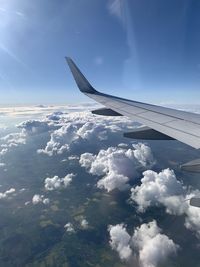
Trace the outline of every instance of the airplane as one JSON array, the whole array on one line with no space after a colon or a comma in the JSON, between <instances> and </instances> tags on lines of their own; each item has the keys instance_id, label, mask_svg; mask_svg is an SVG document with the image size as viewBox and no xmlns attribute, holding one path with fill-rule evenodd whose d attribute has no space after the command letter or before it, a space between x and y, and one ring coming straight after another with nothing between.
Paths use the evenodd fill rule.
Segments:
<instances>
[{"instance_id":1,"label":"airplane","mask_svg":"<svg viewBox=\"0 0 200 267\"><path fill-rule=\"evenodd\" d=\"M132 132L124 133L124 137L135 139L152 140L178 140L196 149L200 149L200 114L193 113L174 109L151 104L139 102L118 97L99 92L94 88L84 76L70 57L66 57L67 62L78 87L82 93L102 104L106 108L102 108L92 111L93 114L108 116L126 116L133 120L141 123L145 126L134 129ZM196 172L200 172L200 158L181 165L181 169L185 171Z\"/></svg>"}]
</instances>

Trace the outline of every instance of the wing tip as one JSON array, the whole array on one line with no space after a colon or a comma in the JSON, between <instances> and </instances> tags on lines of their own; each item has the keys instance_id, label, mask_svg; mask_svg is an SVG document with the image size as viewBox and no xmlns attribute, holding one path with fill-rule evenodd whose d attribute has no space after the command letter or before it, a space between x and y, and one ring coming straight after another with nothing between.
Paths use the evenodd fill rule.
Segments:
<instances>
[{"instance_id":1,"label":"wing tip","mask_svg":"<svg viewBox=\"0 0 200 267\"><path fill-rule=\"evenodd\" d=\"M70 57L66 56L65 58L68 65L70 69L78 87L80 91L84 93L88 93L93 94L98 92L92 87L92 86L89 82L84 76L74 62Z\"/></svg>"}]
</instances>

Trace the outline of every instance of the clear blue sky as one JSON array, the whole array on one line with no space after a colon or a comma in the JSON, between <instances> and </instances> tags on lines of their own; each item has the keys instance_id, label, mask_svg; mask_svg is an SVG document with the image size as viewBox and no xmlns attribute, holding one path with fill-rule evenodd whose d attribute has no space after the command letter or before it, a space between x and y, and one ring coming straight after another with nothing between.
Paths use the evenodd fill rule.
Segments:
<instances>
[{"instance_id":1,"label":"clear blue sky","mask_svg":"<svg viewBox=\"0 0 200 267\"><path fill-rule=\"evenodd\" d=\"M0 104L36 104L85 102L89 100L79 93L64 60L64 56L71 56L79 66L86 76L97 89L110 93L142 101L147 101L155 103L200 103L200 0L194 0L77 0L0 0Z\"/></svg>"}]
</instances>

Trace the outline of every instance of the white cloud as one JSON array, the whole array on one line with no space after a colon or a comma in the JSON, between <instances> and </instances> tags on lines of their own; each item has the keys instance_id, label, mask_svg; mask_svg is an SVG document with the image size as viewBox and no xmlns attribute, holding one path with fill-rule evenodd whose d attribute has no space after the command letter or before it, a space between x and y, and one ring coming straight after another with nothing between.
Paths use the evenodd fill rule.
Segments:
<instances>
[{"instance_id":1,"label":"white cloud","mask_svg":"<svg viewBox=\"0 0 200 267\"><path fill-rule=\"evenodd\" d=\"M72 180L75 175L72 173L68 174L63 178L59 178L58 176L55 176L51 178L46 178L44 182L45 184L45 189L50 191L58 189L65 188L69 186Z\"/></svg>"},{"instance_id":2,"label":"white cloud","mask_svg":"<svg viewBox=\"0 0 200 267\"><path fill-rule=\"evenodd\" d=\"M143 267L156 267L159 263L164 261L172 254L176 254L178 247L174 242L165 235L161 233L161 230L157 225L156 221L153 221L147 224L143 224L135 229L132 239L133 248L136 252L138 254L139 260L139 261Z\"/></svg>"},{"instance_id":3,"label":"white cloud","mask_svg":"<svg viewBox=\"0 0 200 267\"><path fill-rule=\"evenodd\" d=\"M176 197L177 194L181 195L184 191L184 189L181 183L177 180L175 175L173 171L169 169L165 169L159 173L149 170L143 172L143 177L141 180L141 185L137 186L136 187L131 189L131 199L135 201L138 205L138 209L143 212L147 208L152 205L156 205L160 203L165 203L163 202L168 201L168 205L167 205L170 210L171 213L173 213L173 205L170 209L170 202L172 204L169 197Z\"/></svg>"},{"instance_id":4,"label":"white cloud","mask_svg":"<svg viewBox=\"0 0 200 267\"><path fill-rule=\"evenodd\" d=\"M117 17L121 20L124 21L124 0L110 0L109 2L108 9L112 16L113 15Z\"/></svg>"},{"instance_id":5,"label":"white cloud","mask_svg":"<svg viewBox=\"0 0 200 267\"><path fill-rule=\"evenodd\" d=\"M112 226L112 225L108 227L108 229L110 236L110 244L113 250L116 250L119 254L120 258L123 260L127 260L131 257L132 253L132 251L130 245L131 237L127 232L125 226L122 224L118 224L114 226Z\"/></svg>"},{"instance_id":6,"label":"white cloud","mask_svg":"<svg viewBox=\"0 0 200 267\"><path fill-rule=\"evenodd\" d=\"M94 116L87 112L75 113L68 114L60 111L56 111L48 115L44 118L40 120L36 120L31 119L23 122L16 126L20 129L21 132L11 133L1 138L3 142L1 146L2 150L0 151L0 155L5 155L12 148L27 143L27 138L43 133L51 132L51 137L49 141L44 149L38 149L38 153L44 153L50 156L57 154L61 154L69 149L73 142L79 139L81 141L84 139L89 139L97 135L99 135L98 139L106 139L106 134L105 127L101 124L95 123ZM45 109L40 107L42 111ZM107 126L108 128L112 128L111 126ZM114 129L115 127L113 126L113 131ZM73 106L70 108L74 108ZM91 122L87 122L91 120Z\"/></svg>"},{"instance_id":7,"label":"white cloud","mask_svg":"<svg viewBox=\"0 0 200 267\"><path fill-rule=\"evenodd\" d=\"M145 212L146 209L151 206L164 206L167 213L177 215L185 215L185 226L189 229L196 232L197 235L200 239L200 217L199 208L194 207L190 206L187 200L195 196L200 196L200 190L195 190L188 192L188 188L184 187L182 183L176 179L176 177L173 171L169 169L166 169L158 173L148 170L143 173L144 176L141 180L141 185L135 187L131 189L131 199L138 204L138 210L141 212Z\"/></svg>"},{"instance_id":8,"label":"white cloud","mask_svg":"<svg viewBox=\"0 0 200 267\"><path fill-rule=\"evenodd\" d=\"M133 144L134 151L133 149L134 156L141 164L143 166L148 166L148 167L152 166L155 162L155 161L152 154L150 147L142 143L137 143L139 144Z\"/></svg>"},{"instance_id":9,"label":"white cloud","mask_svg":"<svg viewBox=\"0 0 200 267\"><path fill-rule=\"evenodd\" d=\"M75 232L75 230L72 224L73 223L68 222L70 223L66 223L64 226L64 227L66 230L66 232L73 233Z\"/></svg>"},{"instance_id":10,"label":"white cloud","mask_svg":"<svg viewBox=\"0 0 200 267\"><path fill-rule=\"evenodd\" d=\"M11 148L16 147L22 144L26 144L26 136L25 132L21 131L23 132L15 133L11 133L1 138L1 139L4 143L1 146L2 150L0 151L0 155L5 155Z\"/></svg>"},{"instance_id":11,"label":"white cloud","mask_svg":"<svg viewBox=\"0 0 200 267\"><path fill-rule=\"evenodd\" d=\"M9 197L11 195L16 192L15 188L10 188L10 189L2 193L1 191L0 195L0 199L4 199Z\"/></svg>"},{"instance_id":12,"label":"white cloud","mask_svg":"<svg viewBox=\"0 0 200 267\"><path fill-rule=\"evenodd\" d=\"M2 116L17 117L25 117L40 116L44 116L49 114L51 113L53 114L49 116L55 116L63 115L60 113L64 113L74 111L89 110L98 105L95 103L81 103L83 104L71 105L61 105L57 106L53 105L48 106L44 105L30 106L20 106L4 107L0 108L0 113ZM53 117L52 118L49 119L53 119Z\"/></svg>"},{"instance_id":13,"label":"white cloud","mask_svg":"<svg viewBox=\"0 0 200 267\"><path fill-rule=\"evenodd\" d=\"M114 226L109 226L108 229L110 236L110 244L112 249L118 252L120 259L131 262L135 258L136 258L140 266L145 267L156 267L158 263L163 262L171 255L175 254L179 246L177 245L170 239L165 235L161 233L161 229L157 225L156 220L146 224L142 224L141 226L136 228L132 236L128 233L124 224L118 224Z\"/></svg>"},{"instance_id":14,"label":"white cloud","mask_svg":"<svg viewBox=\"0 0 200 267\"><path fill-rule=\"evenodd\" d=\"M52 156L57 154L61 154L65 151L70 151L74 144L80 145L84 143L83 141L87 141L91 144L97 144L97 141L108 140L108 138L116 138L113 134L118 133L122 131L127 131L131 126L133 129L134 125L133 122L125 117L112 117L96 116L90 113L86 112L76 112L78 113L73 113L63 116L59 123L63 126L52 132L50 139L45 148L38 150L38 153L43 153L49 156Z\"/></svg>"},{"instance_id":15,"label":"white cloud","mask_svg":"<svg viewBox=\"0 0 200 267\"><path fill-rule=\"evenodd\" d=\"M44 198L42 202L44 202L42 203L46 205L50 203L50 199L48 198Z\"/></svg>"},{"instance_id":16,"label":"white cloud","mask_svg":"<svg viewBox=\"0 0 200 267\"><path fill-rule=\"evenodd\" d=\"M82 219L80 223L80 224L83 229L87 229L89 226L89 224L87 220L86 219Z\"/></svg>"},{"instance_id":17,"label":"white cloud","mask_svg":"<svg viewBox=\"0 0 200 267\"><path fill-rule=\"evenodd\" d=\"M73 155L72 155L68 157L68 160L72 161L79 160L79 156ZM66 159L66 161L67 161L67 160Z\"/></svg>"},{"instance_id":18,"label":"white cloud","mask_svg":"<svg viewBox=\"0 0 200 267\"><path fill-rule=\"evenodd\" d=\"M67 125L63 126L59 129L55 131L51 134L51 138L49 142L47 144L45 149L40 149L39 148L38 153L42 153L52 156L55 154L62 154L64 151L69 150L70 145L71 143L79 138L76 133L78 129L76 126L70 123L67 123Z\"/></svg>"},{"instance_id":19,"label":"white cloud","mask_svg":"<svg viewBox=\"0 0 200 267\"><path fill-rule=\"evenodd\" d=\"M117 188L118 189L121 191L123 191L129 188L129 185L127 184L129 180L130 179L126 176L120 174L114 173L108 173L106 176L98 181L97 186L98 188L105 189L109 192Z\"/></svg>"},{"instance_id":20,"label":"white cloud","mask_svg":"<svg viewBox=\"0 0 200 267\"><path fill-rule=\"evenodd\" d=\"M137 168L143 166L143 167L150 166L154 165L153 155L152 157L151 151L149 147L143 144L137 144L139 145L134 145L134 149L123 148L119 147L111 147L106 150L100 150L98 154L94 155L90 153L85 153L81 155L79 161L81 166L87 168L88 172L94 175L99 175L97 176L106 175L102 179L98 181L97 186L100 188L105 188L109 192L116 188L120 190L124 190L128 188L127 182L128 182L130 177L135 177L137 174Z\"/></svg>"},{"instance_id":21,"label":"white cloud","mask_svg":"<svg viewBox=\"0 0 200 267\"><path fill-rule=\"evenodd\" d=\"M23 122L16 126L24 132L24 134L29 135L33 135L45 132L47 132L52 129L52 125L50 125L48 121L42 120L44 121L34 120L28 120Z\"/></svg>"},{"instance_id":22,"label":"white cloud","mask_svg":"<svg viewBox=\"0 0 200 267\"><path fill-rule=\"evenodd\" d=\"M35 205L40 204L38 203L42 203L46 205L50 203L50 202L49 198L44 198L44 195L35 194L32 199L32 203ZM26 205L30 202L26 202L25 205Z\"/></svg>"},{"instance_id":23,"label":"white cloud","mask_svg":"<svg viewBox=\"0 0 200 267\"><path fill-rule=\"evenodd\" d=\"M25 145L29 136L33 136L41 133L50 131L51 130L56 128L57 126L53 124L49 121L45 119L46 120L28 120L23 122L16 126L22 131L15 133L11 133L1 138L1 141L3 141L3 143L1 146L2 150L0 151L0 155L4 155L13 148L16 147L18 147L20 145Z\"/></svg>"}]
</instances>

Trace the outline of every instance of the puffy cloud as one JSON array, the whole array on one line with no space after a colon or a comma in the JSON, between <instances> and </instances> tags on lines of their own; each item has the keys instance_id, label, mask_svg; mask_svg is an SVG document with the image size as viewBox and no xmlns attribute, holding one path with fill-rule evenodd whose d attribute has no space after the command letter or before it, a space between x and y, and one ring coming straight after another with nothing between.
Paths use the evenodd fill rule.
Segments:
<instances>
[{"instance_id":1,"label":"puffy cloud","mask_svg":"<svg viewBox=\"0 0 200 267\"><path fill-rule=\"evenodd\" d=\"M16 126L20 129L22 129L23 133L27 135L33 135L41 133L46 132L52 129L52 127L53 126L49 125L48 121L44 120L43 121L37 120L28 120L23 122Z\"/></svg>"},{"instance_id":2,"label":"puffy cloud","mask_svg":"<svg viewBox=\"0 0 200 267\"><path fill-rule=\"evenodd\" d=\"M44 198L42 202L44 202L42 203L46 205L50 203L50 199L48 198Z\"/></svg>"},{"instance_id":3,"label":"puffy cloud","mask_svg":"<svg viewBox=\"0 0 200 267\"><path fill-rule=\"evenodd\" d=\"M55 129L57 126L53 124L49 121L46 119L42 120L28 120L23 122L16 126L20 129L20 132L12 133L9 134L1 138L1 141L3 141L3 144L1 145L2 149L0 152L0 155L5 155L11 148L26 144L27 140L28 137L32 136Z\"/></svg>"},{"instance_id":4,"label":"puffy cloud","mask_svg":"<svg viewBox=\"0 0 200 267\"><path fill-rule=\"evenodd\" d=\"M79 138L76 133L78 129L77 126L70 123L67 123L67 125L63 126L59 129L55 131L51 134L51 138L49 142L47 144L45 148L46 149L40 149L39 148L38 153L42 153L52 156L55 154L62 154L64 151L69 150L70 145L71 143Z\"/></svg>"},{"instance_id":5,"label":"puffy cloud","mask_svg":"<svg viewBox=\"0 0 200 267\"><path fill-rule=\"evenodd\" d=\"M58 176L55 176L51 178L46 178L44 184L45 182L45 189L50 191L58 189L65 188L69 186L72 180L75 175L72 173L68 174L63 178L59 178Z\"/></svg>"},{"instance_id":6,"label":"puffy cloud","mask_svg":"<svg viewBox=\"0 0 200 267\"><path fill-rule=\"evenodd\" d=\"M50 202L49 198L45 198L44 195L35 194L32 199L32 203L35 205L40 204L38 203L42 203L46 205L50 203ZM27 202L24 204L27 205L26 203L29 203Z\"/></svg>"},{"instance_id":7,"label":"puffy cloud","mask_svg":"<svg viewBox=\"0 0 200 267\"><path fill-rule=\"evenodd\" d=\"M161 233L161 229L157 225L156 220L146 224L142 224L141 226L136 228L132 236L129 235L124 224L118 224L114 226L109 226L108 229L110 236L110 244L113 250L117 251L121 260L125 260L131 262L135 256L138 260L140 266L145 267L156 267L158 263L165 261L171 254L175 254L179 246L177 245L170 239L165 235Z\"/></svg>"},{"instance_id":8,"label":"puffy cloud","mask_svg":"<svg viewBox=\"0 0 200 267\"><path fill-rule=\"evenodd\" d=\"M144 177L141 180L141 185L137 186L136 187L131 189L131 199L135 201L138 205L138 209L143 212L147 209L146 208L152 205L156 205L160 203L164 203L168 202L167 208L168 207L170 213L173 213L173 201L175 201L176 194L177 195L181 195L184 191L184 189L180 181L177 180L173 170L167 169L166 169L158 173L157 173L151 170L148 170L142 173Z\"/></svg>"},{"instance_id":9,"label":"puffy cloud","mask_svg":"<svg viewBox=\"0 0 200 267\"><path fill-rule=\"evenodd\" d=\"M75 232L75 230L72 224L73 223L68 222L70 223L65 224L64 227L66 230L66 232L73 233Z\"/></svg>"},{"instance_id":10,"label":"puffy cloud","mask_svg":"<svg viewBox=\"0 0 200 267\"><path fill-rule=\"evenodd\" d=\"M4 199L9 197L11 195L16 192L15 188L10 188L10 189L2 193L0 193L0 199Z\"/></svg>"},{"instance_id":11,"label":"puffy cloud","mask_svg":"<svg viewBox=\"0 0 200 267\"><path fill-rule=\"evenodd\" d=\"M143 267L155 267L161 262L165 261L171 254L175 254L178 248L178 245L177 245L170 239L165 235L161 233L161 229L157 226L156 220L146 224L143 224L139 227L135 229L132 239L132 243L133 249L135 249L137 252L139 259L139 261Z\"/></svg>"},{"instance_id":12,"label":"puffy cloud","mask_svg":"<svg viewBox=\"0 0 200 267\"><path fill-rule=\"evenodd\" d=\"M46 120L41 121L37 120L28 120L23 122L16 126L22 131L15 133L11 133L1 138L1 142L2 140L3 142L2 146L1 144L2 150L0 151L0 155L4 155L14 147L16 147L20 145L25 145L27 141L27 138L30 136L36 135L45 132L47 132L52 129L56 129L55 128L54 124L53 126Z\"/></svg>"},{"instance_id":13,"label":"puffy cloud","mask_svg":"<svg viewBox=\"0 0 200 267\"><path fill-rule=\"evenodd\" d=\"M47 115L47 117L49 120L58 121L62 118L61 117L64 113L60 111L55 111L57 112L53 112L52 114Z\"/></svg>"},{"instance_id":14,"label":"puffy cloud","mask_svg":"<svg viewBox=\"0 0 200 267\"><path fill-rule=\"evenodd\" d=\"M127 232L125 227L124 224L118 224L114 226L110 225L108 228L110 236L110 244L113 250L116 250L119 254L120 258L123 260L127 260L131 257L132 253L132 251L130 245L131 237Z\"/></svg>"},{"instance_id":15,"label":"puffy cloud","mask_svg":"<svg viewBox=\"0 0 200 267\"><path fill-rule=\"evenodd\" d=\"M81 166L87 168L88 172L94 175L99 175L97 176L106 175L102 179L98 181L97 186L100 188L105 188L109 192L116 188L120 190L124 190L128 187L127 183L129 180L129 178L135 176L137 173L137 168L142 166L144 167L153 165L154 161L149 147L143 144L133 145L133 149L127 148L115 147L111 147L106 150L100 150L98 154L94 155L90 153L85 153L81 155L79 161Z\"/></svg>"},{"instance_id":16,"label":"puffy cloud","mask_svg":"<svg viewBox=\"0 0 200 267\"><path fill-rule=\"evenodd\" d=\"M86 219L82 219L80 223L80 224L83 229L87 229L89 226L89 224L87 220Z\"/></svg>"},{"instance_id":17,"label":"puffy cloud","mask_svg":"<svg viewBox=\"0 0 200 267\"><path fill-rule=\"evenodd\" d=\"M152 154L150 147L142 143L138 143L140 144L133 144L134 150L133 149L134 156L141 164L141 165L145 166L150 167L155 163L155 161Z\"/></svg>"},{"instance_id":18,"label":"puffy cloud","mask_svg":"<svg viewBox=\"0 0 200 267\"><path fill-rule=\"evenodd\" d=\"M194 207L189 205L188 202L185 202L184 209L182 213L184 213L186 215L185 222L185 227L191 230L196 232L197 237L200 239L200 214L199 209L198 207ZM185 199L188 199L195 196L200 196L200 192L198 191L197 191L190 194L186 195Z\"/></svg>"},{"instance_id":19,"label":"puffy cloud","mask_svg":"<svg viewBox=\"0 0 200 267\"><path fill-rule=\"evenodd\" d=\"M103 189L103 188L107 190L109 192L117 188L118 189L121 191L123 191L130 187L129 186L127 183L129 180L130 179L126 176L120 174L114 173L108 173L105 177L99 180L97 184L97 187Z\"/></svg>"},{"instance_id":20,"label":"puffy cloud","mask_svg":"<svg viewBox=\"0 0 200 267\"><path fill-rule=\"evenodd\" d=\"M199 208L190 206L187 200L195 196L200 196L200 190L194 190L189 193L187 192L187 188L183 186L181 182L177 180L173 170L165 169L159 173L149 170L143 173L144 176L141 180L141 185L135 187L131 189L131 199L138 204L138 210L141 212L145 212L146 209L151 206L164 206L167 213L177 215L185 215L185 225L187 228L196 232L198 237L200 238L200 217Z\"/></svg>"},{"instance_id":21,"label":"puffy cloud","mask_svg":"<svg viewBox=\"0 0 200 267\"><path fill-rule=\"evenodd\" d=\"M52 132L50 139L45 148L38 150L38 153L43 153L47 155L52 156L56 154L61 154L65 151L69 151L74 144L80 145L84 141L90 142L92 144L96 144L97 141L106 140L112 135L113 140L113 134L116 133L127 130L131 127L135 127L134 126L133 122L125 117L114 118L101 116L97 118L96 116L90 113L86 112L76 112L78 113L73 113L62 116L59 122L63 124L60 128Z\"/></svg>"},{"instance_id":22,"label":"puffy cloud","mask_svg":"<svg viewBox=\"0 0 200 267\"><path fill-rule=\"evenodd\" d=\"M130 128L134 127L139 124L134 124L131 120L124 117L110 117L98 116L94 115L88 112L77 112L68 114L60 111L56 111L39 120L35 120L31 119L23 122L16 126L20 129L20 132L10 134L2 138L3 143L0 153L2 155L6 154L10 149L10 147L15 147L21 144L25 144L28 137L32 137L41 133L50 133L50 139L47 143L45 147L38 149L38 153L42 153L51 156L58 154L61 154L65 151L69 151L76 144L80 146L86 144L86 142L90 142L90 144L96 145L97 141L108 140L113 141L117 135L114 136L113 134L118 134L119 132L126 131Z\"/></svg>"},{"instance_id":23,"label":"puffy cloud","mask_svg":"<svg viewBox=\"0 0 200 267\"><path fill-rule=\"evenodd\" d=\"M26 144L26 134L22 131L23 132L15 133L11 133L1 138L1 141L5 142L1 145L2 150L0 151L0 155L5 155L11 148L16 147L22 144Z\"/></svg>"}]
</instances>

